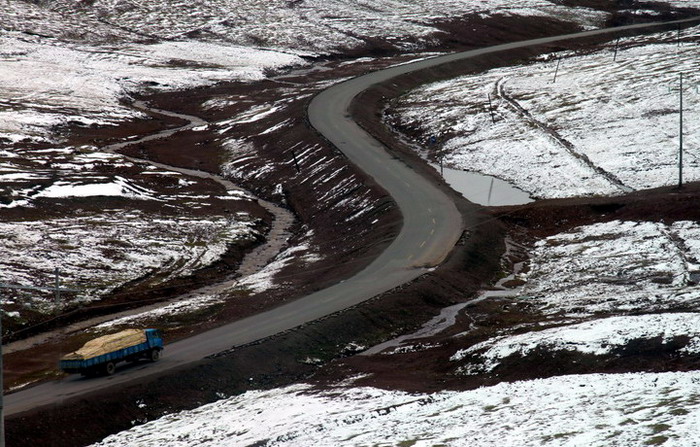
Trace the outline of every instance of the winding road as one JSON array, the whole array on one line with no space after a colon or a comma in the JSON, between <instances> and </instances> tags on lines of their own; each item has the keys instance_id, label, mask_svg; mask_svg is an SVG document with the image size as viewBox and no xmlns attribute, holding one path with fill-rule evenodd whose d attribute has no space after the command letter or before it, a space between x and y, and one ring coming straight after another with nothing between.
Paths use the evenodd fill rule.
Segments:
<instances>
[{"instance_id":1,"label":"winding road","mask_svg":"<svg viewBox=\"0 0 700 447\"><path fill-rule=\"evenodd\" d=\"M395 200L403 215L403 226L398 236L388 248L366 268L354 276L340 283L266 312L252 316L167 346L163 359L158 363L126 368L107 378L89 379L74 377L47 383L8 395L5 399L5 413L11 415L42 406L55 405L66 399L138 379L197 361L214 354L285 331L347 308L416 278L443 260L453 248L465 225L470 225L471 216L462 216L449 198L428 180L417 174L401 161L389 155L382 144L365 132L350 118L349 107L353 98L366 89L376 84L410 72L502 51L550 43L562 40L607 34L619 31L646 28L661 24L644 24L592 31L506 44L423 60L378 71L338 84L320 93L310 104L308 113L311 124L362 170L374 178ZM695 18L669 23L681 23L699 20Z\"/></svg>"}]
</instances>

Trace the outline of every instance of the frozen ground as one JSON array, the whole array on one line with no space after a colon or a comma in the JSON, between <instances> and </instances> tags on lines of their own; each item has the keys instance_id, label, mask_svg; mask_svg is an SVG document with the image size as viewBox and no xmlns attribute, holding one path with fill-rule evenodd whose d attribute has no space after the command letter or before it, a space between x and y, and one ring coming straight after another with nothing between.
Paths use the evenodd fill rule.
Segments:
<instances>
[{"instance_id":1,"label":"frozen ground","mask_svg":"<svg viewBox=\"0 0 700 447\"><path fill-rule=\"evenodd\" d=\"M141 280L157 285L173 278L185 276L218 260L230 245L254 238L258 235L252 220L243 213L231 218L220 217L156 216L135 210L131 211L109 211L96 215L34 221L0 222L0 240L4 255L0 261L3 282L19 284L51 284L53 280L53 268L60 268L63 284L83 289L80 293L64 295L58 308L71 307L78 303L98 300L111 291L132 281ZM21 320L32 313L50 314L56 311L56 304L49 294L25 293L17 292L11 299L6 293L3 302L4 309Z\"/></svg>"},{"instance_id":2,"label":"frozen ground","mask_svg":"<svg viewBox=\"0 0 700 447\"><path fill-rule=\"evenodd\" d=\"M658 338L664 344L687 338L690 343L678 351L682 354L696 356L700 353L700 313L669 313L605 318L577 324L529 332L517 335L497 337L459 351L450 358L454 361L459 361L469 357L474 357L471 362L459 368L462 373L477 374L491 371L498 366L501 360L513 355L526 356L536 350L575 352L600 356L609 355L626 347L631 341L639 339L648 340Z\"/></svg>"},{"instance_id":3,"label":"frozen ground","mask_svg":"<svg viewBox=\"0 0 700 447\"><path fill-rule=\"evenodd\" d=\"M656 445L692 447L700 445L696 432L700 416L699 372L681 373L566 376L525 382L506 383L464 392L443 392L432 394L412 394L368 388L340 388L317 392L304 385L266 391L253 391L192 410L171 415L110 437L95 445L103 447L128 445L136 447L179 446L325 446L405 445L422 446L446 445L457 446L584 446L591 447Z\"/></svg>"},{"instance_id":4,"label":"frozen ground","mask_svg":"<svg viewBox=\"0 0 700 447\"><path fill-rule=\"evenodd\" d=\"M401 44L408 36L413 40L429 40L436 29L432 22L472 14L487 16L497 14L554 17L590 24L599 22L604 15L582 8L568 8L550 0L404 0L383 1L379 0L304 0L300 1L278 0L225 0L185 2L157 0L143 4L137 4L120 0L99 0L79 9L73 1L52 1L52 10L81 14L108 24L115 24L145 35L178 39L183 37L232 42L247 46L289 49L318 53L359 46L367 39L386 39Z\"/></svg>"},{"instance_id":5,"label":"frozen ground","mask_svg":"<svg viewBox=\"0 0 700 447\"><path fill-rule=\"evenodd\" d=\"M211 180L182 174L169 169L127 159L122 155L100 151L94 146L69 147L57 146L41 149L27 149L17 146L0 152L0 208L9 217L1 222L0 246L5 255L0 262L3 282L22 285L45 286L53 283L53 268L60 268L63 285L82 290L78 293L64 294L59 303L48 293L13 291L3 293L3 305L8 317L20 327L73 308L77 305L99 300L124 286L156 287L176 278L182 279L216 262L234 245L246 245L261 238L259 217L254 197L240 190L225 191ZM254 217L246 210L255 209ZM187 308L183 303L177 310Z\"/></svg>"},{"instance_id":6,"label":"frozen ground","mask_svg":"<svg viewBox=\"0 0 700 447\"><path fill-rule=\"evenodd\" d=\"M302 60L294 55L227 44L190 41L169 41L152 44L126 43L116 47L97 46L80 43L68 43L16 33L6 33L0 39L0 142L18 142L24 140L44 141L56 139L53 132L57 126L76 124L85 126L115 124L126 119L142 117L142 113L125 104L132 94L145 90L174 90L233 80L247 81L264 79L266 70L301 64Z\"/></svg>"},{"instance_id":7,"label":"frozen ground","mask_svg":"<svg viewBox=\"0 0 700 447\"><path fill-rule=\"evenodd\" d=\"M678 181L679 115L679 73L685 73L685 143L684 176L687 181L700 179L698 127L698 84L694 75L700 67L697 57L700 27L683 31L683 40L678 47L676 33L657 34L646 38L622 39L615 63L614 43L592 54L563 54L560 63L557 54L549 55L532 64L496 69L426 86L402 98L390 117L390 121L410 129L417 129L422 136L426 156L436 157L435 148L427 143L434 136L443 149L446 166L500 177L539 198L621 194L630 189L636 190L674 184ZM489 114L489 94L493 103L494 117Z\"/></svg>"},{"instance_id":8,"label":"frozen ground","mask_svg":"<svg viewBox=\"0 0 700 447\"><path fill-rule=\"evenodd\" d=\"M39 150L12 150L0 151L0 208L31 207L38 198L59 198L101 196L118 196L141 200L165 201L178 199L186 197L159 196L147 187L146 177L171 177L174 184L182 186L181 182L187 183L186 179L175 172L164 172L128 161L119 155L101 152L92 152L97 148L89 147L84 148L64 147ZM142 185L137 184L134 180L128 180L120 176L104 172L105 169L138 172L142 177Z\"/></svg>"},{"instance_id":9,"label":"frozen ground","mask_svg":"<svg viewBox=\"0 0 700 447\"><path fill-rule=\"evenodd\" d=\"M472 14L488 15L495 14L554 17L590 26L602 23L604 14L580 8L567 8L548 0L445 0L440 2L396 0L392 1L351 1L225 0L189 2L159 0L141 3L118 0L103 0L87 3L68 0L34 3L17 0L7 0L0 18L0 29L5 31L0 41L0 141L43 140L53 137L53 127L71 122L105 125L141 115L124 104L135 93L145 89L174 90L232 80L248 81L262 79L275 69L305 63L299 56L324 54L360 46L370 39L386 40L403 49L414 49L426 45L438 30L432 22Z\"/></svg>"},{"instance_id":10,"label":"frozen ground","mask_svg":"<svg viewBox=\"0 0 700 447\"><path fill-rule=\"evenodd\" d=\"M26 150L17 148L0 152L0 207L10 215L20 210L44 209L44 217L7 218L0 223L0 246L4 255L0 260L3 283L38 286L52 284L54 268L60 268L64 286L83 288L81 293L64 295L59 305L63 310L79 303L98 300L119 287L136 280L155 286L177 277L184 277L215 262L233 245L259 238L257 218L236 208L250 206L254 198L241 191L226 192L215 190L205 181L145 164L128 160L121 155L96 151L94 146ZM50 315L59 310L49 293L13 292L3 293L3 308L19 324L39 314ZM62 209L69 217L57 217L55 209ZM220 213L229 207L235 211L225 216Z\"/></svg>"},{"instance_id":11,"label":"frozen ground","mask_svg":"<svg viewBox=\"0 0 700 447\"><path fill-rule=\"evenodd\" d=\"M254 196L239 190L232 190L227 194L212 196L190 186L199 186L200 180L172 171L149 165L144 162L134 162L119 154L100 152L96 146L73 147L73 146L42 149L16 149L0 151L0 209L33 208L40 199L63 199L87 197L121 197L139 201L157 202L159 206L187 209L199 209L212 206L207 201L212 197L227 201L252 201Z\"/></svg>"},{"instance_id":12,"label":"frozen ground","mask_svg":"<svg viewBox=\"0 0 700 447\"><path fill-rule=\"evenodd\" d=\"M520 293L521 297L537 306L543 313L555 316L580 317L592 315L675 309L697 308L700 300L700 287L698 281L700 274L700 224L683 220L669 225L655 222L613 221L604 223L580 227L566 233L558 234L537 242L531 254L530 271L521 277L527 280Z\"/></svg>"}]
</instances>

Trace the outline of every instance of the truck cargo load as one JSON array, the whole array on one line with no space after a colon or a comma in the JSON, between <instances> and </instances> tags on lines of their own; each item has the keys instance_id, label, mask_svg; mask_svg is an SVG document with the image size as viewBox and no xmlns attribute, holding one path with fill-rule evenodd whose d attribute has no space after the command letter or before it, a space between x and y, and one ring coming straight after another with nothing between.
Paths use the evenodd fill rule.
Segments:
<instances>
[{"instance_id":1,"label":"truck cargo load","mask_svg":"<svg viewBox=\"0 0 700 447\"><path fill-rule=\"evenodd\" d=\"M68 373L80 373L84 375L113 374L116 369L116 363L123 361L133 361L144 359L155 361L159 359L163 346L162 338L159 331L155 329L129 329L117 333L99 337L89 341L81 348L64 356L59 363L60 369Z\"/></svg>"},{"instance_id":2,"label":"truck cargo load","mask_svg":"<svg viewBox=\"0 0 700 447\"><path fill-rule=\"evenodd\" d=\"M146 336L144 330L133 329L129 329L117 333L103 336L89 341L82 347L78 350L63 357L63 360L83 360L105 354L117 350L140 344L146 342Z\"/></svg>"}]
</instances>

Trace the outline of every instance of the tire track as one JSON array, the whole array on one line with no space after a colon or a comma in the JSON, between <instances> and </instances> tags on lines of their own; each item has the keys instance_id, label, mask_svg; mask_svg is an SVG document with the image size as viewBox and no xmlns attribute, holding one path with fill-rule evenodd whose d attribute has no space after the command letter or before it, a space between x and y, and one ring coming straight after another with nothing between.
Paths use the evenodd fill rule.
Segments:
<instances>
[{"instance_id":1,"label":"tire track","mask_svg":"<svg viewBox=\"0 0 700 447\"><path fill-rule=\"evenodd\" d=\"M632 188L624 184L618 177L593 163L588 156L578 151L575 145L566 139L553 128L533 117L532 114L507 93L505 89L506 78L502 77L496 83L494 89L495 95L501 99L524 121L543 132L552 140L566 150L570 155L605 179L624 193L633 192Z\"/></svg>"}]
</instances>

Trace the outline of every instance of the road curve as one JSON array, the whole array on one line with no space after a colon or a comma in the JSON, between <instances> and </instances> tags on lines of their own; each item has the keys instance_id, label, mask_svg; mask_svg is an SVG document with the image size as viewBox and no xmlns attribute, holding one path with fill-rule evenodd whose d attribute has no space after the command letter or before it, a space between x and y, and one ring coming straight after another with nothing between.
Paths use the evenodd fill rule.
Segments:
<instances>
[{"instance_id":1,"label":"road curve","mask_svg":"<svg viewBox=\"0 0 700 447\"><path fill-rule=\"evenodd\" d=\"M5 399L5 414L11 415L39 407L58 404L62 401L107 387L128 382L184 365L231 348L264 338L320 318L359 303L424 274L427 267L440 263L449 252L461 234L463 222L455 206L447 196L400 161L388 155L383 146L357 126L350 118L348 108L355 95L375 84L417 70L497 52L576 38L581 38L672 23L681 23L699 20L695 18L672 22L636 25L578 33L506 44L433 58L382 70L335 85L314 98L309 107L309 119L313 126L342 151L361 169L370 175L394 198L403 215L403 225L400 233L390 246L364 270L343 282L271 310L168 345L162 360L157 363L121 369L114 376L98 379L85 379L74 377L47 383L8 395Z\"/></svg>"}]
</instances>

